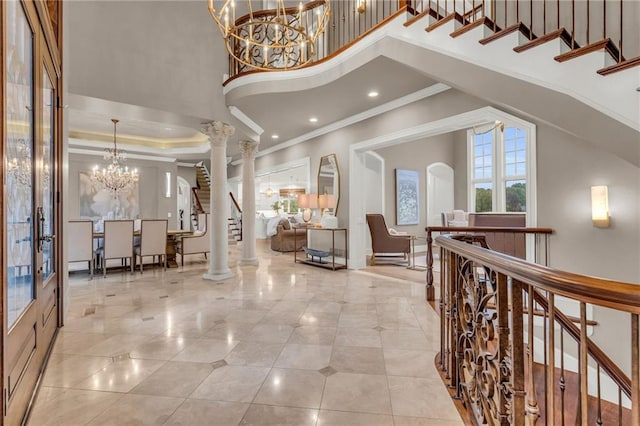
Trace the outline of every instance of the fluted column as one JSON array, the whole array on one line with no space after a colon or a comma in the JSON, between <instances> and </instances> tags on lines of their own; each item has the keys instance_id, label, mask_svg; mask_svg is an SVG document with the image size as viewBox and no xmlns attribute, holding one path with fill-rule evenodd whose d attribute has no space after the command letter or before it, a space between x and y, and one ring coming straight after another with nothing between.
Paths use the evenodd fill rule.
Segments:
<instances>
[{"instance_id":1,"label":"fluted column","mask_svg":"<svg viewBox=\"0 0 640 426\"><path fill-rule=\"evenodd\" d=\"M234 276L233 272L228 268L228 225L227 221L229 214L229 196L227 190L227 178L226 149L228 138L236 132L234 127L220 121L213 121L203 126L203 132L209 136L211 147L210 155L211 161L211 175L212 181L210 197L211 203L209 228L211 253L209 261L209 268L207 273L203 275L204 279L219 281Z\"/></svg>"},{"instance_id":2,"label":"fluted column","mask_svg":"<svg viewBox=\"0 0 640 426\"><path fill-rule=\"evenodd\" d=\"M246 140L239 143L242 154L242 181L243 185L242 194L242 207L243 211L242 216L242 257L240 263L242 265L258 265L258 259L256 253L255 222L256 215L255 194L255 157L259 142Z\"/></svg>"}]
</instances>

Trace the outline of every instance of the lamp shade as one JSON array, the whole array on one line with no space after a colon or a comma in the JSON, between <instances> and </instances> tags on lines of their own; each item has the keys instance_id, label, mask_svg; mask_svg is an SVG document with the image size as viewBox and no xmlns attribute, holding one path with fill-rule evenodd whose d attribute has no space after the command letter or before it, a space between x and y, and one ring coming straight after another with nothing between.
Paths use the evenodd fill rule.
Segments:
<instances>
[{"instance_id":1,"label":"lamp shade","mask_svg":"<svg viewBox=\"0 0 640 426\"><path fill-rule=\"evenodd\" d=\"M316 194L299 194L297 199L297 203L300 208L309 208L313 209L318 207L318 198Z\"/></svg>"},{"instance_id":2,"label":"lamp shade","mask_svg":"<svg viewBox=\"0 0 640 426\"><path fill-rule=\"evenodd\" d=\"M322 194L324 195L319 195L318 200L318 206L323 209L328 208L335 208L336 204L336 199L334 195L332 194Z\"/></svg>"}]
</instances>

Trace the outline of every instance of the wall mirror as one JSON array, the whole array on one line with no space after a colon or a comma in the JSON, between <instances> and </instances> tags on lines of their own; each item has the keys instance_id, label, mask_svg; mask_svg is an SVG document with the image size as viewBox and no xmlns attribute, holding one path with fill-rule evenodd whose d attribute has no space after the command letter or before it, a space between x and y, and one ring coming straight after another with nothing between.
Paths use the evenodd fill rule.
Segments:
<instances>
[{"instance_id":1,"label":"wall mirror","mask_svg":"<svg viewBox=\"0 0 640 426\"><path fill-rule=\"evenodd\" d=\"M336 154L331 154L321 157L318 173L317 189L319 197L318 200L318 207L321 208L323 213L328 212L335 216L339 205L340 193L340 177Z\"/></svg>"}]
</instances>

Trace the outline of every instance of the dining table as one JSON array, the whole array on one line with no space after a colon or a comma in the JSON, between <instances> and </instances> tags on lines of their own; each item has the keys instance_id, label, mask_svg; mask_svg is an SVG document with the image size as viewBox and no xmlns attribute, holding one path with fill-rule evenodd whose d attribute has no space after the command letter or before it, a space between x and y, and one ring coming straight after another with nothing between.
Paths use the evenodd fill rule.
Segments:
<instances>
[{"instance_id":1,"label":"dining table","mask_svg":"<svg viewBox=\"0 0 640 426\"><path fill-rule=\"evenodd\" d=\"M180 238L184 236L193 235L193 231L189 230L167 230L167 244L166 248L167 260L167 267L172 268L179 267L176 259L177 249L177 245ZM97 232L93 231L93 238L96 239L104 238L104 232ZM133 232L134 237L140 237L142 232L138 230Z\"/></svg>"}]
</instances>

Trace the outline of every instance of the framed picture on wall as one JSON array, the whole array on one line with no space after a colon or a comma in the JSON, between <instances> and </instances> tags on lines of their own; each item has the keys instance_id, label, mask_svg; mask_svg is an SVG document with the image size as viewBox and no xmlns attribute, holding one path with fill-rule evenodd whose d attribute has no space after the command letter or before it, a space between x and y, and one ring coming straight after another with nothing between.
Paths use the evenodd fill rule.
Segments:
<instances>
[{"instance_id":1,"label":"framed picture on wall","mask_svg":"<svg viewBox=\"0 0 640 426\"><path fill-rule=\"evenodd\" d=\"M395 169L396 213L396 225L415 225L419 224L419 171L403 169Z\"/></svg>"}]
</instances>

